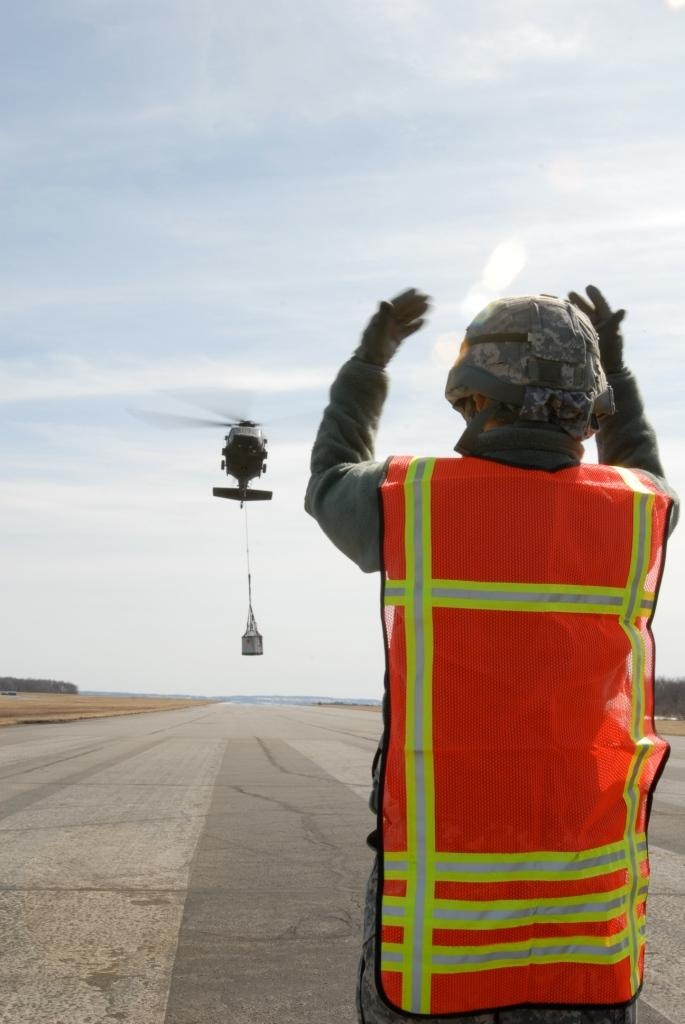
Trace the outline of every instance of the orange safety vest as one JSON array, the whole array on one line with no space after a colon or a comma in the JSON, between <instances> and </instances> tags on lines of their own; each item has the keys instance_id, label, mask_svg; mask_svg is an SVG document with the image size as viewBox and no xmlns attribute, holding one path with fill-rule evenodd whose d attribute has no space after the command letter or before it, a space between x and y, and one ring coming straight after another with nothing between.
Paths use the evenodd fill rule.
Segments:
<instances>
[{"instance_id":1,"label":"orange safety vest","mask_svg":"<svg viewBox=\"0 0 685 1024\"><path fill-rule=\"evenodd\" d=\"M392 458L381 491L383 530L383 593L387 706L381 775L378 923L375 983L384 1000L394 1009L416 1015L451 1015L517 1006L615 1006L631 1002L639 992L643 971L648 863L646 833L651 794L668 755L668 743L655 735L653 720L653 643L650 628L661 572L670 500L641 472L590 463L549 473L476 458L418 459Z\"/></svg>"}]
</instances>

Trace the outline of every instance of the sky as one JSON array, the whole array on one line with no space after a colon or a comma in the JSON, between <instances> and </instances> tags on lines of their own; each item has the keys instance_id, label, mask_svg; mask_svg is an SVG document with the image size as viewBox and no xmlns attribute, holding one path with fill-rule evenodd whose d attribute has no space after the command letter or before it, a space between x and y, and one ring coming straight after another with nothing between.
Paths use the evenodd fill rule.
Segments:
<instances>
[{"instance_id":1,"label":"sky","mask_svg":"<svg viewBox=\"0 0 685 1024\"><path fill-rule=\"evenodd\" d=\"M685 145L683 138L685 0L508 0L297 0L26 0L5 7L0 49L0 674L65 679L86 690L203 694L299 694L380 698L383 682L378 576L364 574L331 545L303 509L310 450L330 383L380 301L414 285L432 295L431 318L395 358L376 453L450 454L463 424L443 398L446 374L466 325L481 305L502 294L565 293L595 282L615 307L625 306L626 363L636 372L671 485L685 494L682 295L685 266ZM131 414L131 409L203 416L203 407L258 418L270 440L266 485L275 499L248 507L254 613L265 641L263 658L240 657L247 612L245 519L237 504L211 498L212 487L230 483L219 469L223 429L161 430ZM685 576L685 530L673 535L655 626L658 675L685 675L679 583Z\"/></svg>"}]
</instances>

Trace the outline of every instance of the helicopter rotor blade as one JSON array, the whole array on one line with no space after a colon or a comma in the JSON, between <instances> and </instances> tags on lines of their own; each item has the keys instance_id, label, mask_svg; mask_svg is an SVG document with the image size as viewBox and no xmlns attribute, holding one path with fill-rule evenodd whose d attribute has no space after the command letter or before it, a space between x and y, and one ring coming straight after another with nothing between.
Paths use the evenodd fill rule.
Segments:
<instances>
[{"instance_id":1,"label":"helicopter rotor blade","mask_svg":"<svg viewBox=\"0 0 685 1024\"><path fill-rule=\"evenodd\" d=\"M208 388L204 389L188 389L165 390L163 394L176 400L193 406L204 411L214 413L232 422L252 422L253 417L249 415L252 396L244 392L234 392ZM239 414L234 411L236 406L243 411Z\"/></svg>"},{"instance_id":2,"label":"helicopter rotor blade","mask_svg":"<svg viewBox=\"0 0 685 1024\"><path fill-rule=\"evenodd\" d=\"M205 427L215 428L220 427L225 428L234 425L232 421L194 417L156 412L148 410L129 409L130 414L138 419L151 425L169 429Z\"/></svg>"}]
</instances>

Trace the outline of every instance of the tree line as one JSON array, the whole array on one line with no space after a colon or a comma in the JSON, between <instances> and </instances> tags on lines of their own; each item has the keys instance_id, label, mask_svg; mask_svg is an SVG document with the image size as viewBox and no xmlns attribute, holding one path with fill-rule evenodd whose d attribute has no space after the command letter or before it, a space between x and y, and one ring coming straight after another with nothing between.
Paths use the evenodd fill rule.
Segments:
<instances>
[{"instance_id":1,"label":"tree line","mask_svg":"<svg viewBox=\"0 0 685 1024\"><path fill-rule=\"evenodd\" d=\"M673 678L657 677L655 683L655 714L662 717L667 717L685 719L685 677Z\"/></svg>"},{"instance_id":2,"label":"tree line","mask_svg":"<svg viewBox=\"0 0 685 1024\"><path fill-rule=\"evenodd\" d=\"M685 719L685 677L672 678L664 677L657 677L655 683L655 712L656 716ZM66 694L78 694L78 688L75 684L59 680L5 677L0 677L0 690L23 692L32 692Z\"/></svg>"},{"instance_id":3,"label":"tree line","mask_svg":"<svg viewBox=\"0 0 685 1024\"><path fill-rule=\"evenodd\" d=\"M0 690L7 691L49 693L66 694L78 694L78 688L75 684L58 680L26 678L0 677Z\"/></svg>"}]
</instances>

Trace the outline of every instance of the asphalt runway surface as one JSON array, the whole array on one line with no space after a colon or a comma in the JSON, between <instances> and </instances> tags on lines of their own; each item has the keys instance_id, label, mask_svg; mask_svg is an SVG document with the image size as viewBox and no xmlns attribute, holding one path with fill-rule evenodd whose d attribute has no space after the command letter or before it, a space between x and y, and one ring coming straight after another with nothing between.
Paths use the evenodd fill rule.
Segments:
<instances>
[{"instance_id":1,"label":"asphalt runway surface","mask_svg":"<svg viewBox=\"0 0 685 1024\"><path fill-rule=\"evenodd\" d=\"M4 1024L341 1024L355 1024L354 992L364 886L372 858L364 839L375 823L368 809L369 770L382 722L377 711L219 704L194 709L61 724L11 727L0 731L0 1021ZM672 755L654 802L650 839L652 868L646 979L639 1024L682 1024L685 1019L685 737L671 737Z\"/></svg>"}]
</instances>

